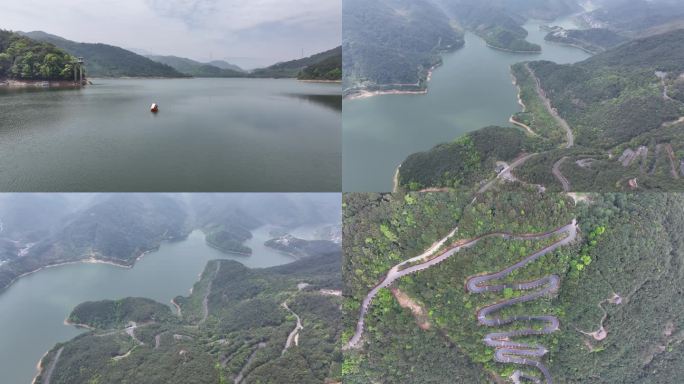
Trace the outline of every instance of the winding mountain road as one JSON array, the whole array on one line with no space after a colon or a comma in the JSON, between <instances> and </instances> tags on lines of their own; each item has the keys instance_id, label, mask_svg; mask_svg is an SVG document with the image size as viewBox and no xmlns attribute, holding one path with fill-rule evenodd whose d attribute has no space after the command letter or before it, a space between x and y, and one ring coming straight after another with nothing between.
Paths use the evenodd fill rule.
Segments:
<instances>
[{"instance_id":1,"label":"winding mountain road","mask_svg":"<svg viewBox=\"0 0 684 384\"><path fill-rule=\"evenodd\" d=\"M289 334L284 348L281 353L281 355L285 353L293 344L298 345L299 331L304 329L302 324L301 319L296 313L289 308L286 301L282 303L282 307L294 315L296 319L296 325L293 331Z\"/></svg>"},{"instance_id":2,"label":"winding mountain road","mask_svg":"<svg viewBox=\"0 0 684 384\"><path fill-rule=\"evenodd\" d=\"M434 258L429 258L434 254L457 232L457 228L444 238L433 245L422 254L394 266L387 274L383 281L373 288L363 300L355 333L345 347L345 349L360 348L365 325L365 318L372 302L382 288L386 288L402 277L422 271L441 263L462 250L471 248L485 238L500 237L509 240L542 240L561 233L569 233L568 237L514 265L510 272L531 262L561 246L572 242L576 236L576 219L569 224L556 230L542 234L515 235L508 233L491 233L469 240L459 241ZM420 264L410 265L428 259ZM479 280L475 280L475 284L479 286ZM498 273L504 273L508 269Z\"/></svg>"},{"instance_id":3,"label":"winding mountain road","mask_svg":"<svg viewBox=\"0 0 684 384\"><path fill-rule=\"evenodd\" d=\"M51 378L58 362L64 349L64 347L63 347L58 350L46 371L44 379L42 380L42 384L50 384Z\"/></svg>"},{"instance_id":4,"label":"winding mountain road","mask_svg":"<svg viewBox=\"0 0 684 384\"><path fill-rule=\"evenodd\" d=\"M221 264L219 261L218 263L212 279L208 282L207 290L203 299L203 316L200 320L198 324L203 324L207 320L209 313L209 309L208 302L211 292L214 279L217 277L220 270Z\"/></svg>"},{"instance_id":5,"label":"winding mountain road","mask_svg":"<svg viewBox=\"0 0 684 384\"><path fill-rule=\"evenodd\" d=\"M515 178L511 172L515 169L523 164L528 160L538 154L534 153L533 154L529 154L518 159L511 164L499 173L494 179L490 181L478 190L478 194L482 194L494 186L497 181L501 179L510 180L514 180Z\"/></svg>"},{"instance_id":6,"label":"winding mountain road","mask_svg":"<svg viewBox=\"0 0 684 384\"><path fill-rule=\"evenodd\" d=\"M550 372L538 359L543 357L548 351L544 346L512 342L510 338L549 334L559 330L559 320L555 316L545 315L519 315L502 318L491 315L507 307L534 300L541 297L556 293L560 287L560 277L556 275L551 275L532 281L516 283L485 285L489 282L504 279L514 272L537 260L543 256L573 242L577 235L576 219L573 222L557 230L553 234L567 233L567 236L551 245L529 256L523 260L499 272L469 278L466 285L469 292L473 293L502 292L506 289L529 291L542 287L540 290L517 297L505 300L478 310L477 315L478 322L482 325L490 327L506 325L516 322L529 322L534 321L547 323L540 331L533 328L522 328L511 331L490 333L485 336L484 341L487 346L495 348L494 360L501 363L510 363L535 367L541 371L547 384L552 384ZM520 382L520 377L537 382L541 382L536 378L517 370L511 378L516 382ZM542 235L534 239L541 239L548 236Z\"/></svg>"},{"instance_id":7,"label":"winding mountain road","mask_svg":"<svg viewBox=\"0 0 684 384\"><path fill-rule=\"evenodd\" d=\"M554 164L552 169L552 173L561 184L564 192L568 192L572 189L569 181L562 173L560 169L562 165L569 157L563 157Z\"/></svg>"}]
</instances>

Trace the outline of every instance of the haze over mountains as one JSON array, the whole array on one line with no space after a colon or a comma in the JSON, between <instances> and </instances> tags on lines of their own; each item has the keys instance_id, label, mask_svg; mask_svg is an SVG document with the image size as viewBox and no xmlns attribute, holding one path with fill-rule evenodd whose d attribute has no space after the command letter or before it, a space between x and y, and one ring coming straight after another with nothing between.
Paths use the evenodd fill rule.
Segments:
<instances>
[{"instance_id":1,"label":"haze over mountains","mask_svg":"<svg viewBox=\"0 0 684 384\"><path fill-rule=\"evenodd\" d=\"M670 0L616 0L593 3L600 8L584 13L586 2L573 0L556 0L552 1L532 0L521 1L505 0L388 0L367 2L355 0L348 0L343 8L344 29L343 33L344 67L344 90L347 95L362 91L380 91L387 90L412 91L423 90L427 87L426 80L430 69L441 62L441 52L457 49L463 45L463 34L465 30L473 32L486 41L490 47L515 52L538 52L541 47L526 41L527 31L521 27L529 19L548 20L553 26L553 20L559 17L577 14L576 19L592 30L585 32L572 31L569 38L566 32L558 33L555 37L550 35L549 40L580 46L592 52L599 52L636 37L657 34L684 27L684 3Z\"/></svg>"},{"instance_id":2,"label":"haze over mountains","mask_svg":"<svg viewBox=\"0 0 684 384\"><path fill-rule=\"evenodd\" d=\"M155 55L151 54L141 55L125 49L105 44L79 43L40 31L35 31L21 34L31 39L53 45L76 57L81 57L85 59L87 75L91 77L161 77L166 78L189 77L203 77L208 78L225 77L292 78L300 77L305 80L339 80L341 76L341 47L305 58L275 64L269 67L248 72L237 66L222 60L215 60L209 63L204 63L183 57Z\"/></svg>"},{"instance_id":3,"label":"haze over mountains","mask_svg":"<svg viewBox=\"0 0 684 384\"><path fill-rule=\"evenodd\" d=\"M47 266L78 261L107 262L130 267L143 253L157 249L162 241L183 240L193 229L202 229L208 236L221 231L231 234L247 232L266 223L287 229L307 224L331 224L339 221L340 213L339 201L327 195L313 195L307 196L274 194L266 196L234 195L229 198L224 195L200 194L180 195L118 194L100 194L82 199L71 198L67 195L48 194L23 196L13 195L0 196L0 221L3 227L0 236L0 263L0 290L5 289L20 276ZM238 244L228 244L222 251L233 252Z\"/></svg>"}]
</instances>

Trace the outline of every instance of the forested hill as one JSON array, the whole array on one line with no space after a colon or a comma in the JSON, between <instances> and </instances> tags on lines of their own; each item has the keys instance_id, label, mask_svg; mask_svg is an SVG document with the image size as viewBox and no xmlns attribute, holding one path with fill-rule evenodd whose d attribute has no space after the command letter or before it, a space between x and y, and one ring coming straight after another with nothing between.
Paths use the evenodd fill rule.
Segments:
<instances>
[{"instance_id":1,"label":"forested hill","mask_svg":"<svg viewBox=\"0 0 684 384\"><path fill-rule=\"evenodd\" d=\"M336 50L336 54L321 61L308 66L301 71L297 77L301 80L320 80L337 81L342 79L342 55L341 48Z\"/></svg>"},{"instance_id":2,"label":"forested hill","mask_svg":"<svg viewBox=\"0 0 684 384\"><path fill-rule=\"evenodd\" d=\"M464 43L463 34L452 27L448 16L433 3L422 0L390 0L384 1L346 0L343 7L343 22L345 26L343 33L343 86L345 90L362 89L372 90L379 87L403 84L417 84L425 80L429 69L440 62L439 51L446 49L461 47Z\"/></svg>"},{"instance_id":3,"label":"forested hill","mask_svg":"<svg viewBox=\"0 0 684 384\"><path fill-rule=\"evenodd\" d=\"M188 77L169 66L156 62L132 52L118 47L104 44L79 43L40 31L24 33L24 35L32 39L52 44L77 57L84 57L88 75L92 77L165 77L169 78L180 77Z\"/></svg>"},{"instance_id":4,"label":"forested hill","mask_svg":"<svg viewBox=\"0 0 684 384\"><path fill-rule=\"evenodd\" d=\"M224 77L245 77L246 73L237 67L226 62L226 69L209 63L203 63L189 59L173 56L148 55L146 57L156 62L165 64L186 75L197 77L211 78Z\"/></svg>"},{"instance_id":5,"label":"forested hill","mask_svg":"<svg viewBox=\"0 0 684 384\"><path fill-rule=\"evenodd\" d=\"M21 80L68 80L74 78L73 65L75 58L51 44L36 41L13 32L0 30L0 79L7 78Z\"/></svg>"},{"instance_id":6,"label":"forested hill","mask_svg":"<svg viewBox=\"0 0 684 384\"><path fill-rule=\"evenodd\" d=\"M93 326L92 331L56 346L43 358L42 367L55 366L53 370L43 369L35 383L106 383L121 382L140 383L153 382L174 384L199 383L290 383L313 384L340 382L342 357L339 340L341 336L341 256L339 248L335 252L323 253L286 265L264 269L250 269L233 260L218 260L209 262L189 297L175 297L178 316L173 316L167 305L140 298L86 303L79 305L68 318L73 322Z\"/></svg>"},{"instance_id":7,"label":"forested hill","mask_svg":"<svg viewBox=\"0 0 684 384\"><path fill-rule=\"evenodd\" d=\"M340 61L339 66L341 68L341 46L333 49L304 58L275 64L269 67L253 71L250 76L264 78L295 78L299 76L301 72L311 66L321 65L320 69L334 66L334 61ZM326 76L327 72L321 74ZM312 69L311 73L315 73Z\"/></svg>"}]
</instances>

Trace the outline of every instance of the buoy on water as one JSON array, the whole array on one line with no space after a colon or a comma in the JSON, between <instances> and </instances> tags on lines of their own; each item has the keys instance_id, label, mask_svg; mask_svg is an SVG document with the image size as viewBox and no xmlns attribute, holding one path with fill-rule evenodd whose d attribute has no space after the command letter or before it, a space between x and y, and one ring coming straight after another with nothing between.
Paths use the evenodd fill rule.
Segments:
<instances>
[{"instance_id":1,"label":"buoy on water","mask_svg":"<svg viewBox=\"0 0 684 384\"><path fill-rule=\"evenodd\" d=\"M150 108L151 112L156 113L159 111L158 105L155 103L153 103Z\"/></svg>"}]
</instances>

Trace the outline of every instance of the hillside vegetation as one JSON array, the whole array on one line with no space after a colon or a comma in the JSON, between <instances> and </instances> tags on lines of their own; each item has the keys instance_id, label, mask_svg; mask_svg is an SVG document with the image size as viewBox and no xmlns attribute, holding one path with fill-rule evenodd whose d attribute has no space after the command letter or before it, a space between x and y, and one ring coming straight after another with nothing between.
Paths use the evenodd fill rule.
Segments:
<instances>
[{"instance_id":1,"label":"hillside vegetation","mask_svg":"<svg viewBox=\"0 0 684 384\"><path fill-rule=\"evenodd\" d=\"M127 50L118 47L105 44L79 43L40 31L36 31L23 34L35 40L52 44L76 57L81 57L85 59L88 75L92 77L166 77L173 78L186 76L167 65L156 62Z\"/></svg>"},{"instance_id":2,"label":"hillside vegetation","mask_svg":"<svg viewBox=\"0 0 684 384\"><path fill-rule=\"evenodd\" d=\"M74 57L51 44L39 42L9 31L0 30L0 79L33 80L74 80Z\"/></svg>"}]
</instances>

